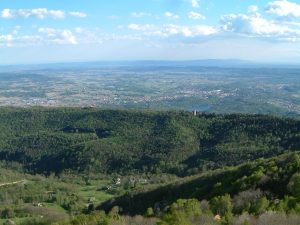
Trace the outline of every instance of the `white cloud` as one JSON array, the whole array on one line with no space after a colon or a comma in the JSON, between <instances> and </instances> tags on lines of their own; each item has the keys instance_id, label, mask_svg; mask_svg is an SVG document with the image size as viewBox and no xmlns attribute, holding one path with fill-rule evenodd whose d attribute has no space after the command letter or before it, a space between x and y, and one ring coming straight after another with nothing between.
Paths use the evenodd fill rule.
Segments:
<instances>
[{"instance_id":1,"label":"white cloud","mask_svg":"<svg viewBox=\"0 0 300 225\"><path fill-rule=\"evenodd\" d=\"M1 13L1 17L3 18L10 19L8 18L13 18L14 17L10 9L3 9Z\"/></svg>"},{"instance_id":2,"label":"white cloud","mask_svg":"<svg viewBox=\"0 0 300 225\"><path fill-rule=\"evenodd\" d=\"M86 13L74 11L75 12L69 12L69 15L76 17L82 18L86 18L87 16L87 14Z\"/></svg>"},{"instance_id":3,"label":"white cloud","mask_svg":"<svg viewBox=\"0 0 300 225\"><path fill-rule=\"evenodd\" d=\"M148 16L151 16L151 13L141 12L134 12L130 14L132 15L131 16L135 18L140 18Z\"/></svg>"},{"instance_id":4,"label":"white cloud","mask_svg":"<svg viewBox=\"0 0 300 225\"><path fill-rule=\"evenodd\" d=\"M62 43L72 44L74 45L78 44L78 43L75 36L73 34L70 30L65 30L61 33L62 39L63 37L62 41L63 41Z\"/></svg>"},{"instance_id":5,"label":"white cloud","mask_svg":"<svg viewBox=\"0 0 300 225\"><path fill-rule=\"evenodd\" d=\"M270 2L267 7L266 12L272 14L282 17L300 17L300 5L296 3L285 0L277 0L279 1Z\"/></svg>"},{"instance_id":6,"label":"white cloud","mask_svg":"<svg viewBox=\"0 0 300 225\"><path fill-rule=\"evenodd\" d=\"M24 28L14 27L16 29L22 29L17 33L12 32L8 34L0 34L0 47L26 47L30 46L59 45L79 45L101 44L107 41L135 40L141 40L143 36L139 35L133 35L111 34L103 33L101 29L97 28L89 29L81 27L76 27L72 29L58 29L50 27L39 27L41 28L34 27L37 33L30 35L24 35Z\"/></svg>"},{"instance_id":7,"label":"white cloud","mask_svg":"<svg viewBox=\"0 0 300 225\"><path fill-rule=\"evenodd\" d=\"M150 24L129 24L128 28L135 31L142 31L143 35L150 36L168 37L177 35L185 37L207 36L212 35L218 33L217 29L213 27L205 25L189 26L184 26L172 24L167 24L159 26Z\"/></svg>"},{"instance_id":8,"label":"white cloud","mask_svg":"<svg viewBox=\"0 0 300 225\"><path fill-rule=\"evenodd\" d=\"M129 29L137 31L145 31L152 30L156 28L156 26L147 24L129 24L128 27Z\"/></svg>"},{"instance_id":9,"label":"white cloud","mask_svg":"<svg viewBox=\"0 0 300 225\"><path fill-rule=\"evenodd\" d=\"M63 19L65 17L65 13L63 11L59 10L49 10L48 13L49 16L52 17L56 19ZM37 11L38 13L38 10ZM47 14L46 15L47 17Z\"/></svg>"},{"instance_id":10,"label":"white cloud","mask_svg":"<svg viewBox=\"0 0 300 225\"><path fill-rule=\"evenodd\" d=\"M73 35L72 31L71 31L67 29L62 30L58 29L50 28L45 27L47 28L39 28L38 31L40 33L46 35L45 41L47 42L61 44L70 44L74 45L78 44L76 37Z\"/></svg>"},{"instance_id":11,"label":"white cloud","mask_svg":"<svg viewBox=\"0 0 300 225\"><path fill-rule=\"evenodd\" d=\"M39 28L38 31L40 33L46 34L48 37L56 37L57 33L57 30L53 28Z\"/></svg>"},{"instance_id":12,"label":"white cloud","mask_svg":"<svg viewBox=\"0 0 300 225\"><path fill-rule=\"evenodd\" d=\"M39 35L20 35L17 33L12 32L12 33L4 35L0 35L0 47L18 47L31 46L35 45L35 46L40 44L42 39L41 38Z\"/></svg>"},{"instance_id":13,"label":"white cloud","mask_svg":"<svg viewBox=\"0 0 300 225\"><path fill-rule=\"evenodd\" d=\"M1 13L1 17L5 19L11 19L19 17L26 18L33 17L39 19L51 18L56 19L62 19L66 17L66 13L64 11L60 10L50 10L46 8L36 8L34 9L3 9ZM87 16L85 13L79 12L68 12L69 15L78 17L83 18Z\"/></svg>"},{"instance_id":14,"label":"white cloud","mask_svg":"<svg viewBox=\"0 0 300 225\"><path fill-rule=\"evenodd\" d=\"M179 19L179 16L176 14L169 12L165 12L165 14L164 15L169 18L174 19Z\"/></svg>"},{"instance_id":15,"label":"white cloud","mask_svg":"<svg viewBox=\"0 0 300 225\"><path fill-rule=\"evenodd\" d=\"M16 36L14 37L14 41L12 46L16 47L33 46L41 45L43 42L43 38L41 36L37 35L19 35L21 36Z\"/></svg>"},{"instance_id":16,"label":"white cloud","mask_svg":"<svg viewBox=\"0 0 300 225\"><path fill-rule=\"evenodd\" d=\"M76 33L83 33L84 31L84 29L80 27L77 27L74 29Z\"/></svg>"},{"instance_id":17,"label":"white cloud","mask_svg":"<svg viewBox=\"0 0 300 225\"><path fill-rule=\"evenodd\" d=\"M222 17L223 28L225 31L229 31L240 34L255 37L268 37L273 39L284 40L288 40L292 38L299 37L300 35L300 30L289 26L288 25L263 18L259 13L254 14L234 14L226 15Z\"/></svg>"},{"instance_id":18,"label":"white cloud","mask_svg":"<svg viewBox=\"0 0 300 225\"><path fill-rule=\"evenodd\" d=\"M192 11L190 11L188 15L188 16L190 19L199 20L203 20L207 18L203 15L199 13Z\"/></svg>"},{"instance_id":19,"label":"white cloud","mask_svg":"<svg viewBox=\"0 0 300 225\"><path fill-rule=\"evenodd\" d=\"M191 0L192 7L197 8L199 7L199 0Z\"/></svg>"},{"instance_id":20,"label":"white cloud","mask_svg":"<svg viewBox=\"0 0 300 225\"><path fill-rule=\"evenodd\" d=\"M8 35L0 35L0 47L5 47L3 46L7 47L11 47L13 42L13 36L10 34L6 34Z\"/></svg>"},{"instance_id":21,"label":"white cloud","mask_svg":"<svg viewBox=\"0 0 300 225\"><path fill-rule=\"evenodd\" d=\"M38 28L34 26L28 29L36 29L37 33L27 34L31 31L22 32L19 28L15 27L9 30L7 34L0 34L0 47L6 46L39 45L70 44L70 45L85 44L99 44L109 40L148 40L152 39L172 41L177 40L189 42L202 40L209 35L209 39L216 36L223 37L248 37L256 39L263 38L267 40L279 42L300 42L300 5L285 0L275 1L268 3L268 5L265 11L259 10L257 5L250 5L246 14L232 14L221 16L221 23L213 26L203 25L179 25L176 20L180 16L170 12L165 12L164 16L168 18L168 24L140 24L134 23L127 25L128 29L135 32L120 34L104 33L99 29L87 29L83 27L60 29L45 27ZM77 11L50 10L46 8L39 8L35 9L3 9L0 13L0 17L10 19L19 17L24 18L33 18L44 19L49 18L62 19L68 16L83 18L87 16L87 14ZM195 10L188 12L188 18L196 20L202 20L206 17ZM133 12L130 16L136 18L141 18L147 16L156 16L146 12ZM199 1L195 1L194 7L199 6ZM110 19L118 19L118 16L111 16ZM183 0L186 2L191 2L191 0ZM273 19L269 14L275 15ZM123 25L120 29L126 29Z\"/></svg>"},{"instance_id":22,"label":"white cloud","mask_svg":"<svg viewBox=\"0 0 300 225\"><path fill-rule=\"evenodd\" d=\"M254 5L250 5L248 8L248 12L250 13L254 13L258 12L258 6Z\"/></svg>"},{"instance_id":23,"label":"white cloud","mask_svg":"<svg viewBox=\"0 0 300 225\"><path fill-rule=\"evenodd\" d=\"M16 10L8 9L3 9L1 15L2 18L9 19L19 17L27 18L30 17L35 17L39 19L44 19L48 17L54 18L57 19L61 19L65 17L65 13L63 11L59 10L49 10L45 8L38 8L34 9L20 9Z\"/></svg>"}]
</instances>

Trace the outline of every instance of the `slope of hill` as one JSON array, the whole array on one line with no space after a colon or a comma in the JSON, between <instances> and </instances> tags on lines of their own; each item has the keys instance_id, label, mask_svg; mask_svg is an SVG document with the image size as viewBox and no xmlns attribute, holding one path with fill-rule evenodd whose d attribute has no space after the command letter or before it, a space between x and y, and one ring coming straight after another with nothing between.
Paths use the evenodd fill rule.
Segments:
<instances>
[{"instance_id":1,"label":"slope of hill","mask_svg":"<svg viewBox=\"0 0 300 225\"><path fill-rule=\"evenodd\" d=\"M5 161L0 164L0 204L0 224L10 219L20 224L118 224L122 225L133 224L185 225L206 224L263 224L264 219L280 221L284 224L298 224L300 217L294 214L300 213L300 152L300 121L295 119L282 118L265 115L245 115L239 114L225 115L203 114L195 116L188 112L135 111L131 110L103 110L92 108L0 108L0 160ZM93 209L96 205L108 215ZM221 217L220 221L213 218L217 214ZM127 215L146 215L131 217ZM272 210L276 214L267 214Z\"/></svg>"},{"instance_id":2,"label":"slope of hill","mask_svg":"<svg viewBox=\"0 0 300 225\"><path fill-rule=\"evenodd\" d=\"M253 203L260 198L265 197L269 202L270 209L277 210L295 210L299 213L300 182L300 153L296 152L279 156L269 159L261 159L235 167L230 167L204 173L199 175L183 178L174 183L149 190L140 190L103 203L97 208L109 211L115 206L121 207L123 214L145 214L150 207L162 210L168 209L168 206L174 203L180 199L186 199L211 200L218 196L230 195L235 206L235 213L242 213L244 209L247 212ZM291 200L286 196L292 196Z\"/></svg>"},{"instance_id":3,"label":"slope of hill","mask_svg":"<svg viewBox=\"0 0 300 225\"><path fill-rule=\"evenodd\" d=\"M0 186L0 224L10 224L14 223L22 225L34 224L47 225L54 224L58 225L76 224L96 225L138 225L142 224L157 225L218 225L225 224L229 225L236 224L240 225L283 224L295 225L299 224L300 202L300 152L294 152L267 159L260 159L235 167L229 167L180 179L167 185L161 185L155 188L146 185L136 189L127 190L128 194L105 201L94 210L95 197L97 197L97 202L114 197L106 194L102 191L96 190L96 186L107 182L103 178L91 179L87 182L78 174L63 174L59 177L23 174L16 169L6 168L4 164L0 164L0 183L10 183L10 185ZM107 214L99 210L106 210Z\"/></svg>"},{"instance_id":4,"label":"slope of hill","mask_svg":"<svg viewBox=\"0 0 300 225\"><path fill-rule=\"evenodd\" d=\"M187 112L171 112L104 110L88 108L32 108L28 109L12 108L0 108L0 160L15 161L21 163L31 172L48 173L54 172L58 173L69 169L77 171L110 173L114 172L127 174L133 171L158 173L163 172L176 174L181 176L227 165L234 165L261 157L269 157L283 153L284 151L300 149L300 121L263 115L214 115L210 114L194 116Z\"/></svg>"}]
</instances>

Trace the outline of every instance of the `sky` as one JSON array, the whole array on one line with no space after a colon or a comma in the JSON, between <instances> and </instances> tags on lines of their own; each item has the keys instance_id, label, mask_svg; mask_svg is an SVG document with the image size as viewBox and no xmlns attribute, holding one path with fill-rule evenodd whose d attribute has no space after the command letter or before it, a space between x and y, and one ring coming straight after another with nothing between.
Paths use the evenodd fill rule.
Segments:
<instances>
[{"instance_id":1,"label":"sky","mask_svg":"<svg viewBox=\"0 0 300 225\"><path fill-rule=\"evenodd\" d=\"M0 0L0 64L22 64L60 62L132 60L185 60L208 59L240 59L261 62L300 63L300 0L156 0Z\"/></svg>"}]
</instances>

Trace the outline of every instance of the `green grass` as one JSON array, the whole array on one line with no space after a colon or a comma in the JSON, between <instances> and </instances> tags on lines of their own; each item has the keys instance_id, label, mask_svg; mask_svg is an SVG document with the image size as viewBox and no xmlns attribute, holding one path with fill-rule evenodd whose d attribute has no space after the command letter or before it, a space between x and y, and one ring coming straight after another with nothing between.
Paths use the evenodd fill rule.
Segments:
<instances>
[{"instance_id":1,"label":"green grass","mask_svg":"<svg viewBox=\"0 0 300 225\"><path fill-rule=\"evenodd\" d=\"M109 194L104 191L101 191L99 190L100 188L109 184L109 181L107 180L98 180L96 181L91 181L91 185L82 186L78 186L77 189L76 189L79 196L83 197L86 202L90 199L93 199L95 203L100 203L105 201L115 196Z\"/></svg>"},{"instance_id":2,"label":"green grass","mask_svg":"<svg viewBox=\"0 0 300 225\"><path fill-rule=\"evenodd\" d=\"M43 206L46 208L52 209L57 211L67 213L65 209L64 209L60 206L54 203L43 203Z\"/></svg>"},{"instance_id":3,"label":"green grass","mask_svg":"<svg viewBox=\"0 0 300 225\"><path fill-rule=\"evenodd\" d=\"M16 217L15 218L7 219L0 219L0 225L6 224L4 223L8 220L11 220L15 222L16 224L20 224L30 220L37 219L39 218L37 217L24 217L20 218Z\"/></svg>"}]
</instances>

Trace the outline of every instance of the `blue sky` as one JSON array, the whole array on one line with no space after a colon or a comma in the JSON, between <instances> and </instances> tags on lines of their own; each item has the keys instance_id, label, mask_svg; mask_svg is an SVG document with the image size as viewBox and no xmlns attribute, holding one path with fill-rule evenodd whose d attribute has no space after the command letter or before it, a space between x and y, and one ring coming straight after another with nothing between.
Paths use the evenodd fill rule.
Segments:
<instances>
[{"instance_id":1,"label":"blue sky","mask_svg":"<svg viewBox=\"0 0 300 225\"><path fill-rule=\"evenodd\" d=\"M300 1L278 0L147 0L71 0L0 0L0 64L36 63L98 60L166 60L215 59L226 59L231 58L268 62L297 63L300 59Z\"/></svg>"}]
</instances>

